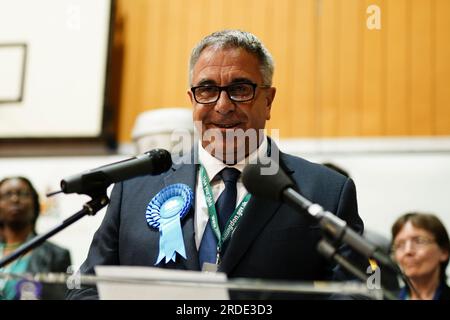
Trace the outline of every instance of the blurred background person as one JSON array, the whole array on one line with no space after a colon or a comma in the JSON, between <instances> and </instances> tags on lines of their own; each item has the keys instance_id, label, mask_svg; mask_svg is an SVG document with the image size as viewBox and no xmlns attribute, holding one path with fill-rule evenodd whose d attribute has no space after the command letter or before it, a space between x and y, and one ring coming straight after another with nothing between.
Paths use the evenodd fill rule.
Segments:
<instances>
[{"instance_id":1,"label":"blurred background person","mask_svg":"<svg viewBox=\"0 0 450 320\"><path fill-rule=\"evenodd\" d=\"M148 110L139 114L136 118L132 132L132 140L135 147L135 152L139 154L157 148L165 149L172 153L182 154L190 151L193 145L194 133L194 126L192 122L192 112L190 108L184 107L174 107L172 108L161 108L153 110Z\"/></svg>"},{"instance_id":2,"label":"blurred background person","mask_svg":"<svg viewBox=\"0 0 450 320\"><path fill-rule=\"evenodd\" d=\"M35 225L40 212L40 204L38 194L30 181L23 177L9 177L0 181L0 220L3 224L2 237L0 244L0 258L7 256L25 242L33 238L36 234L35 229ZM69 251L47 241L30 252L0 269L1 273L19 273L66 272L68 267L72 264ZM40 293L38 293L38 298L43 299L63 299L66 288L64 284L43 284ZM6 299L10 300L20 298L17 288L18 280L10 280L0 279L0 299Z\"/></svg>"},{"instance_id":3,"label":"blurred background person","mask_svg":"<svg viewBox=\"0 0 450 320\"><path fill-rule=\"evenodd\" d=\"M324 162L323 165L339 173L347 177L350 177L350 174L346 170L334 163L330 162Z\"/></svg>"},{"instance_id":4,"label":"blurred background person","mask_svg":"<svg viewBox=\"0 0 450 320\"><path fill-rule=\"evenodd\" d=\"M450 289L446 282L446 268L449 261L450 243L448 234L443 224L435 215L420 213L408 213L398 218L392 227L392 235L393 243L392 247L394 256L397 262L405 274L411 281L416 291L403 288L400 293L400 298L406 300L410 299L413 300L421 299L426 300L450 300Z\"/></svg>"}]
</instances>

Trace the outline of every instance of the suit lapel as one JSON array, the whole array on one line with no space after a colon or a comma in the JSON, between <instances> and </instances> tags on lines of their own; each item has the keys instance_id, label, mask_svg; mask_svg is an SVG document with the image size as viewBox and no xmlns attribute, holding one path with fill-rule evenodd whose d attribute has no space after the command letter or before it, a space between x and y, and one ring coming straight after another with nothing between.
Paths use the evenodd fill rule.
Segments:
<instances>
[{"instance_id":1,"label":"suit lapel","mask_svg":"<svg viewBox=\"0 0 450 320\"><path fill-rule=\"evenodd\" d=\"M252 197L245 209L243 216L231 239L222 261L219 267L219 271L229 274L240 260L261 231L277 210L280 207L281 203L279 203L261 198Z\"/></svg>"},{"instance_id":2,"label":"suit lapel","mask_svg":"<svg viewBox=\"0 0 450 320\"><path fill-rule=\"evenodd\" d=\"M281 203L266 199L253 196L246 207L240 222L233 235L228 246L227 250L219 267L219 271L229 274L242 258L251 245L262 231L273 215L274 215L281 205ZM271 158L278 163L281 168L289 175L295 172L284 160L285 155L279 151L275 143L269 139L270 153ZM278 153L280 159L274 158L275 153Z\"/></svg>"},{"instance_id":3,"label":"suit lapel","mask_svg":"<svg viewBox=\"0 0 450 320\"><path fill-rule=\"evenodd\" d=\"M187 270L199 270L198 254L195 243L194 220L195 199L190 211L181 222L184 241L186 252L186 260L182 258L180 263L184 265ZM164 180L165 186L178 183L184 183L190 187L194 194L194 200L195 198L195 190L197 166L191 161L186 164L173 165L171 173L165 176Z\"/></svg>"}]
</instances>

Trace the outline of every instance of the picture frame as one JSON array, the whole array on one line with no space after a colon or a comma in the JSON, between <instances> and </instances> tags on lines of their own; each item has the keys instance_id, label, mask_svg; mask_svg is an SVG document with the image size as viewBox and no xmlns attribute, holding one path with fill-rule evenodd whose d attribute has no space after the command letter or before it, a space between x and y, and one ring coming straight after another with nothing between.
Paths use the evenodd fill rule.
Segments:
<instances>
[{"instance_id":1,"label":"picture frame","mask_svg":"<svg viewBox=\"0 0 450 320\"><path fill-rule=\"evenodd\" d=\"M13 0L0 0L0 84L4 84L0 90L0 156L18 156L80 154L101 154L114 152L116 148L116 131L117 101L114 101L115 94L111 90L111 82L115 5L115 0L79 0L75 1L43 0L39 1L27 0L27 10L23 10L23 2L17 3Z\"/></svg>"}]
</instances>

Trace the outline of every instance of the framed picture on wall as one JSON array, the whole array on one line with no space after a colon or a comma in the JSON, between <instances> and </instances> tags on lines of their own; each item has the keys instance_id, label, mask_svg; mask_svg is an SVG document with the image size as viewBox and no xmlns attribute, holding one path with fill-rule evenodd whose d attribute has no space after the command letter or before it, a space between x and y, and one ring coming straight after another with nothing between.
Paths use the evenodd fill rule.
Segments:
<instances>
[{"instance_id":1,"label":"framed picture on wall","mask_svg":"<svg viewBox=\"0 0 450 320\"><path fill-rule=\"evenodd\" d=\"M78 144L101 145L107 148L113 148L115 139L112 125L114 109L109 101L108 82L110 54L114 8L114 0L0 0L0 154L6 153L13 155L26 144L25 153L31 145L42 151L43 144L46 150L55 150L65 146Z\"/></svg>"},{"instance_id":2,"label":"framed picture on wall","mask_svg":"<svg viewBox=\"0 0 450 320\"><path fill-rule=\"evenodd\" d=\"M0 104L8 104L21 103L23 99L24 85L24 80L26 72L27 50L27 43L0 43L0 70L2 71L0 74Z\"/></svg>"}]
</instances>

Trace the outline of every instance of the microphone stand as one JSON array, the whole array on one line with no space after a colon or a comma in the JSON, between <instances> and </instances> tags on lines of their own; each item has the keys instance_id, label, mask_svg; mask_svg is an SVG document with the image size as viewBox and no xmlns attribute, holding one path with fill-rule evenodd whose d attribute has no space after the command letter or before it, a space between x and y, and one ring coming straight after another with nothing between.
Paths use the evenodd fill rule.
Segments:
<instances>
[{"instance_id":1,"label":"microphone stand","mask_svg":"<svg viewBox=\"0 0 450 320\"><path fill-rule=\"evenodd\" d=\"M329 259L333 259L337 263L349 272L351 273L359 279L366 284L369 277L357 267L353 264L347 259L338 253L336 247L331 244L328 240L322 239L319 243L317 248L320 253L324 256ZM385 289L380 283L382 291L381 297L377 298L381 300L384 297L389 300L398 300L395 294L390 291L391 290Z\"/></svg>"},{"instance_id":2,"label":"microphone stand","mask_svg":"<svg viewBox=\"0 0 450 320\"><path fill-rule=\"evenodd\" d=\"M406 285L420 297L420 295L409 279L401 270L396 263L394 263L390 257L385 254L376 246L369 242L355 231L348 227L346 222L330 212L324 210L320 205L313 203L291 188L287 188L283 193L284 198L287 199L290 204L307 212L312 216L319 221L320 227L338 241L344 242L367 258L372 258L378 261L383 265L393 271L402 278Z\"/></svg>"},{"instance_id":3,"label":"microphone stand","mask_svg":"<svg viewBox=\"0 0 450 320\"><path fill-rule=\"evenodd\" d=\"M0 260L0 268L1 268L12 262L40 245L52 236L66 228L86 215L95 215L98 211L104 207L109 203L109 199L106 193L106 189L101 189L100 191L96 190L92 191L89 195L92 199L88 202L83 205L83 209L66 219L61 223L52 229L45 233L37 236L22 245L10 254Z\"/></svg>"}]
</instances>

